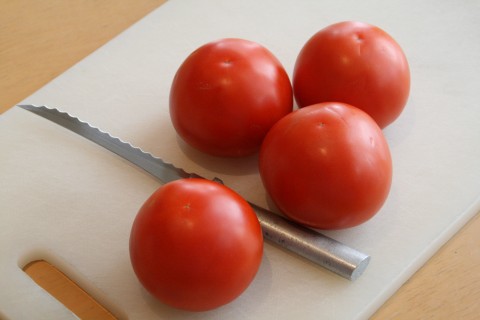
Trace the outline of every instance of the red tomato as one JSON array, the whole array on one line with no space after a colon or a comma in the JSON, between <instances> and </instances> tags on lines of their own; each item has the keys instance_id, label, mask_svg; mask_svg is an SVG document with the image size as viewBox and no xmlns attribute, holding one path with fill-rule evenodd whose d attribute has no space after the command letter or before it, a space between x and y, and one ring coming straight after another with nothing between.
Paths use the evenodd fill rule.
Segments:
<instances>
[{"instance_id":1,"label":"red tomato","mask_svg":"<svg viewBox=\"0 0 480 320\"><path fill-rule=\"evenodd\" d=\"M133 268L142 285L154 296L163 302L177 308L194 311L213 309L231 301L242 293L252 281L260 265L263 251L263 241L261 228L255 213L245 200L230 189L218 183L208 180L192 178L170 182L159 188L145 203L141 208L133 223L130 238L130 256Z\"/></svg>"},{"instance_id":2,"label":"red tomato","mask_svg":"<svg viewBox=\"0 0 480 320\"><path fill-rule=\"evenodd\" d=\"M178 134L190 145L206 153L217 156L238 157L255 153L259 148L264 137L273 124L293 109L293 94L289 78L284 68L271 52L257 43L240 39L222 39L202 46L192 53L181 65L174 78L170 93L170 113L173 124Z\"/></svg>"},{"instance_id":3,"label":"red tomato","mask_svg":"<svg viewBox=\"0 0 480 320\"><path fill-rule=\"evenodd\" d=\"M337 229L355 226L371 218L381 207L388 196L392 177L392 164L389 148L381 130L372 118L360 109L341 103L321 103L297 110L280 120L265 137L260 153L260 174L265 187L272 200L285 215L302 224L320 229Z\"/></svg>"},{"instance_id":4,"label":"red tomato","mask_svg":"<svg viewBox=\"0 0 480 320\"><path fill-rule=\"evenodd\" d=\"M295 98L300 107L322 102L337 101L350 104L363 110L373 117L379 126L383 128L394 121L403 110L408 98L410 86L410 76L409 67L405 56L401 48L392 37L378 27L358 22L341 22L330 26L320 31L308 40L297 57L293 75L293 86Z\"/></svg>"}]
</instances>

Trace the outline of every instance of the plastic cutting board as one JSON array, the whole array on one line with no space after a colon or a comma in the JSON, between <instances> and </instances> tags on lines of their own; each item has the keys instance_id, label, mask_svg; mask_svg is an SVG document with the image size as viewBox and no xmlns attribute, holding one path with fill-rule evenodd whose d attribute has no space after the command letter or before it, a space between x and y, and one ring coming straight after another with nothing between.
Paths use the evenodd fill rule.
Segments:
<instances>
[{"instance_id":1,"label":"plastic cutting board","mask_svg":"<svg viewBox=\"0 0 480 320\"><path fill-rule=\"evenodd\" d=\"M263 44L277 56L291 75L297 53L308 38L325 26L343 20L358 20L378 25L392 35L402 46L410 62L412 83L410 99L401 117L384 131L391 148L394 164L393 186L388 200L377 216L359 227L326 234L373 256L364 276L351 282L267 243L259 273L250 287L235 302L210 312L192 314L172 309L153 300L141 287L133 274L128 255L128 239L132 221L143 201L160 185L158 181L111 153L62 128L24 110L13 108L0 117L0 315L13 319L66 319L75 317L22 272L21 267L31 260L44 259L54 263L122 319L366 319L446 241L480 209L480 81L478 75L480 68L480 3L475 1L388 1L216 1L171 0L22 102L59 108L185 169L211 178L218 176L250 201L266 206L265 192L258 176L255 157L231 161L211 158L189 148L177 138L168 116L168 93L173 75L184 58L201 44L224 37L246 38Z\"/></svg>"}]
</instances>

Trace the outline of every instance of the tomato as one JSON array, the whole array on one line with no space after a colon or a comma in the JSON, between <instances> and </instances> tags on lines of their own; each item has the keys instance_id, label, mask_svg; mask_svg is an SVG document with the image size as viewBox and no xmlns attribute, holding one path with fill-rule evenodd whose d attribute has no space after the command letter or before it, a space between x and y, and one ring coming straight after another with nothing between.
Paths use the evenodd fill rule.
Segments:
<instances>
[{"instance_id":1,"label":"tomato","mask_svg":"<svg viewBox=\"0 0 480 320\"><path fill-rule=\"evenodd\" d=\"M263 241L261 227L253 210L246 201L230 189L218 183L198 178L172 181L166 184L153 193L140 209L133 223L130 238L130 256L133 269L142 285L155 297L166 304L177 308L194 311L209 310L230 302L242 293L254 278L261 262L263 251Z\"/></svg>"},{"instance_id":2,"label":"tomato","mask_svg":"<svg viewBox=\"0 0 480 320\"><path fill-rule=\"evenodd\" d=\"M214 156L235 157L245 156L257 152L264 137L273 124L293 109L293 95L290 80L284 68L274 55L264 47L254 42L241 39L222 39L202 46L189 55L179 68L174 78L170 92L170 116L176 131L183 140L195 148Z\"/></svg>"},{"instance_id":3,"label":"tomato","mask_svg":"<svg viewBox=\"0 0 480 320\"><path fill-rule=\"evenodd\" d=\"M285 215L300 223L311 227L323 229L336 229L356 226L368 220L381 208L389 193L392 177L392 163L389 148L381 130L372 118L360 109L344 103L320 103L297 110L280 120L267 135L260 151L259 164L260 174L264 185L272 200Z\"/></svg>"},{"instance_id":4,"label":"tomato","mask_svg":"<svg viewBox=\"0 0 480 320\"><path fill-rule=\"evenodd\" d=\"M410 73L407 60L401 48L392 37L378 27L359 22L341 22L322 29L308 40L298 55L293 72L293 90L298 106L302 107L321 102L336 101L350 104L363 110L373 117L379 126L383 128L393 122L402 112L409 96L410 84Z\"/></svg>"}]
</instances>

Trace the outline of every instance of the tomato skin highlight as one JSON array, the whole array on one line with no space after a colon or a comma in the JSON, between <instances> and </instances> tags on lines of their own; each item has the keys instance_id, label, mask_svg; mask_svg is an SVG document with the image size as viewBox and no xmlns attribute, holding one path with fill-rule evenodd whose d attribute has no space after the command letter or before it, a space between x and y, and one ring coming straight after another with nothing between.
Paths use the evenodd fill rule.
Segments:
<instances>
[{"instance_id":1,"label":"tomato skin highlight","mask_svg":"<svg viewBox=\"0 0 480 320\"><path fill-rule=\"evenodd\" d=\"M314 34L305 44L297 57L293 74L293 86L295 99L298 105L302 107L322 102L336 101L350 104L361 109L369 114L381 128L385 128L401 114L407 102L410 89L410 71L406 56L396 41L383 30L375 26L359 22L346 21L331 25Z\"/></svg>"},{"instance_id":2,"label":"tomato skin highlight","mask_svg":"<svg viewBox=\"0 0 480 320\"><path fill-rule=\"evenodd\" d=\"M133 268L139 280L149 293L161 301L176 308L192 311L201 311L213 309L230 302L240 295L248 286L254 278L259 268L263 252L263 238L260 225L253 210L244 199L230 189L213 181L193 178L174 181L166 184L153 193L140 209L133 224L130 237L130 256Z\"/></svg>"},{"instance_id":3,"label":"tomato skin highlight","mask_svg":"<svg viewBox=\"0 0 480 320\"><path fill-rule=\"evenodd\" d=\"M178 134L187 144L210 155L226 157L240 157L250 155L258 151L264 137L273 124L293 109L293 93L289 77L278 59L264 47L252 41L228 38L208 43L202 46L189 55L179 68L174 78L170 92L170 114L172 122Z\"/></svg>"},{"instance_id":4,"label":"tomato skin highlight","mask_svg":"<svg viewBox=\"0 0 480 320\"><path fill-rule=\"evenodd\" d=\"M259 170L264 185L272 200L283 213L293 220L308 226L321 229L338 229L356 226L366 221L376 214L388 196L392 179L392 161L388 145L381 130L371 117L361 110L345 103L320 103L297 110L280 120L268 133L261 148L259 160Z\"/></svg>"}]
</instances>

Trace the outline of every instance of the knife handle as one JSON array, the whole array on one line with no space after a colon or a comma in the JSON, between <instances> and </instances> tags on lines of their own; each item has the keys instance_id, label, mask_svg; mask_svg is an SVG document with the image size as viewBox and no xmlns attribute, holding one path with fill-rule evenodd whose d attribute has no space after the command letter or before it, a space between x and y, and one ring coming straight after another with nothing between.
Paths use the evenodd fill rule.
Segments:
<instances>
[{"instance_id":1,"label":"knife handle","mask_svg":"<svg viewBox=\"0 0 480 320\"><path fill-rule=\"evenodd\" d=\"M289 250L349 280L355 280L365 271L371 257L311 229L301 226L252 203L249 203L256 213L262 228L264 238Z\"/></svg>"}]
</instances>

